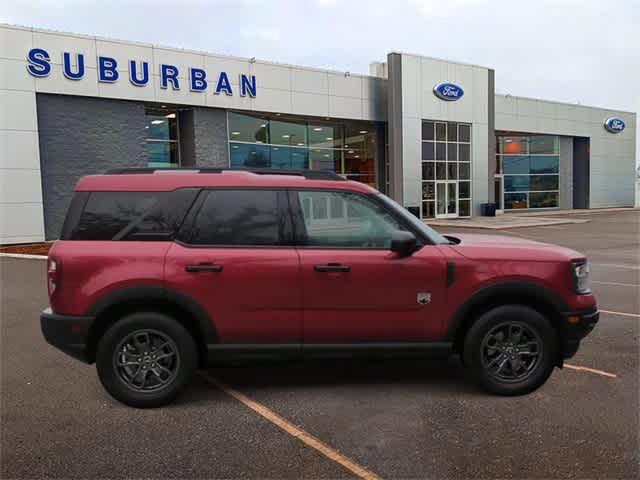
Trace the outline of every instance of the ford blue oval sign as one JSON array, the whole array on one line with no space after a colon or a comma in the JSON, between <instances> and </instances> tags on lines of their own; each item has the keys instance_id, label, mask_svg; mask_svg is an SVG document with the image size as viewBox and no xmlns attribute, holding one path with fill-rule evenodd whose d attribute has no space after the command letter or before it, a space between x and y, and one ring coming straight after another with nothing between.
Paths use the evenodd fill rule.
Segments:
<instances>
[{"instance_id":1,"label":"ford blue oval sign","mask_svg":"<svg viewBox=\"0 0 640 480\"><path fill-rule=\"evenodd\" d=\"M625 123L622 119L615 117L611 117L604 122L604 126L606 130L612 133L619 133L623 131L625 127Z\"/></svg>"},{"instance_id":2,"label":"ford blue oval sign","mask_svg":"<svg viewBox=\"0 0 640 480\"><path fill-rule=\"evenodd\" d=\"M464 91L461 87L455 84L451 83L441 83L436 85L433 90L435 95L439 98L446 101L456 101L463 97Z\"/></svg>"}]
</instances>

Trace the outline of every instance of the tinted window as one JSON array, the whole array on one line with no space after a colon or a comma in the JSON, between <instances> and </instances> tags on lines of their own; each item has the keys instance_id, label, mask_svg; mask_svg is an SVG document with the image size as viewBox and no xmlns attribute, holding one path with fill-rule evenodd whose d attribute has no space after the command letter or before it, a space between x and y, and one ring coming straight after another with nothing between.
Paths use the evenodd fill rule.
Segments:
<instances>
[{"instance_id":1,"label":"tinted window","mask_svg":"<svg viewBox=\"0 0 640 480\"><path fill-rule=\"evenodd\" d=\"M91 192L79 220L69 235L71 240L166 240L171 238L180 225L186 213L197 193L197 189L182 189L171 192Z\"/></svg>"},{"instance_id":2,"label":"tinted window","mask_svg":"<svg viewBox=\"0 0 640 480\"><path fill-rule=\"evenodd\" d=\"M317 191L304 191L297 194L300 203L306 232L304 242L305 246L332 247L371 248L390 248L392 232L403 228L400 224L388 211L364 196L345 192Z\"/></svg>"},{"instance_id":3,"label":"tinted window","mask_svg":"<svg viewBox=\"0 0 640 480\"><path fill-rule=\"evenodd\" d=\"M273 190L213 190L206 193L206 198L196 216L187 240L190 244L230 246L259 246L278 245L282 244L287 235L285 231L285 221L280 212L286 210L281 203L285 195Z\"/></svg>"}]
</instances>

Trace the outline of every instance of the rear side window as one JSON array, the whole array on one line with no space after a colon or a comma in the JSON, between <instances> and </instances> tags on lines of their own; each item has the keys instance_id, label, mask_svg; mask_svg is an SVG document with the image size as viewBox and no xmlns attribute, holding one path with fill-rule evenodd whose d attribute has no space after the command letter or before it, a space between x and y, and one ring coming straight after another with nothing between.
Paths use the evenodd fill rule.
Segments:
<instances>
[{"instance_id":1,"label":"rear side window","mask_svg":"<svg viewBox=\"0 0 640 480\"><path fill-rule=\"evenodd\" d=\"M285 193L274 190L221 190L202 192L205 197L200 208L195 216L193 223L185 234L184 239L187 243L195 245L244 246L272 246L283 245L290 236L290 223L287 216L287 199Z\"/></svg>"},{"instance_id":2,"label":"rear side window","mask_svg":"<svg viewBox=\"0 0 640 480\"><path fill-rule=\"evenodd\" d=\"M188 210L198 193L198 189L180 189L172 192L91 192L77 221L73 227L65 224L63 239L79 240L170 240L181 224Z\"/></svg>"}]
</instances>

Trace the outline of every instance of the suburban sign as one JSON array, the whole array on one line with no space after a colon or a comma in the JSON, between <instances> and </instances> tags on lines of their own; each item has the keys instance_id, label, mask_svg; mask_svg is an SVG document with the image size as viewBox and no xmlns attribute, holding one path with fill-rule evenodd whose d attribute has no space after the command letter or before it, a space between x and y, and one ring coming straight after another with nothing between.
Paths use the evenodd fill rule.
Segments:
<instances>
[{"instance_id":1,"label":"suburban sign","mask_svg":"<svg viewBox=\"0 0 640 480\"><path fill-rule=\"evenodd\" d=\"M210 89L216 94L224 93L230 96L234 94L233 87L227 72L221 71L213 77L209 77L206 71L202 68L190 67L185 80L191 92L204 92ZM34 77L47 77L51 72L52 67L50 55L46 50L39 48L32 48L27 55L28 64L26 69ZM85 76L85 55L80 53L63 52L62 66L64 75L68 80L79 81ZM121 74L121 67L116 59L104 56L97 56L97 73L98 81L104 83L114 83L120 80ZM144 61L128 60L128 80L137 87L145 87L149 84L150 78L149 62ZM180 90L183 86L178 67L165 63L158 65L160 80L160 88L165 89ZM238 81L240 97L248 96L256 97L256 75L248 75L240 73Z\"/></svg>"},{"instance_id":2,"label":"suburban sign","mask_svg":"<svg viewBox=\"0 0 640 480\"><path fill-rule=\"evenodd\" d=\"M606 130L612 133L619 133L623 131L625 127L625 123L622 119L615 117L611 117L604 121L604 126Z\"/></svg>"},{"instance_id":3,"label":"suburban sign","mask_svg":"<svg viewBox=\"0 0 640 480\"><path fill-rule=\"evenodd\" d=\"M464 94L464 90L459 86L455 84L451 83L441 83L436 85L433 90L435 95L439 98L446 101L456 101L460 99Z\"/></svg>"}]
</instances>

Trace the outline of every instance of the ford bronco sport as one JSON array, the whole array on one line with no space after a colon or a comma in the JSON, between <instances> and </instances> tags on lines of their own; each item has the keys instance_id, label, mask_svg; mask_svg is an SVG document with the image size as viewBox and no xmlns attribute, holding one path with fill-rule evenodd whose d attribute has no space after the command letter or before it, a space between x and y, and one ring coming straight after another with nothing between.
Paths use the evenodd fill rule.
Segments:
<instances>
[{"instance_id":1,"label":"ford bronco sport","mask_svg":"<svg viewBox=\"0 0 640 480\"><path fill-rule=\"evenodd\" d=\"M458 353L473 379L487 391L505 395L525 394L541 386L557 366L576 353L581 339L591 331L598 319L597 305L589 286L589 267L584 256L569 249L522 239L471 234L440 235L390 199L369 186L330 173L311 171L249 171L225 169L178 170L131 169L84 177L78 183L59 238L50 251L47 272L50 307L41 314L41 329L48 342L83 362L96 363L100 381L113 397L133 407L152 407L168 403L180 392L196 369L229 354L428 352Z\"/></svg>"}]
</instances>

